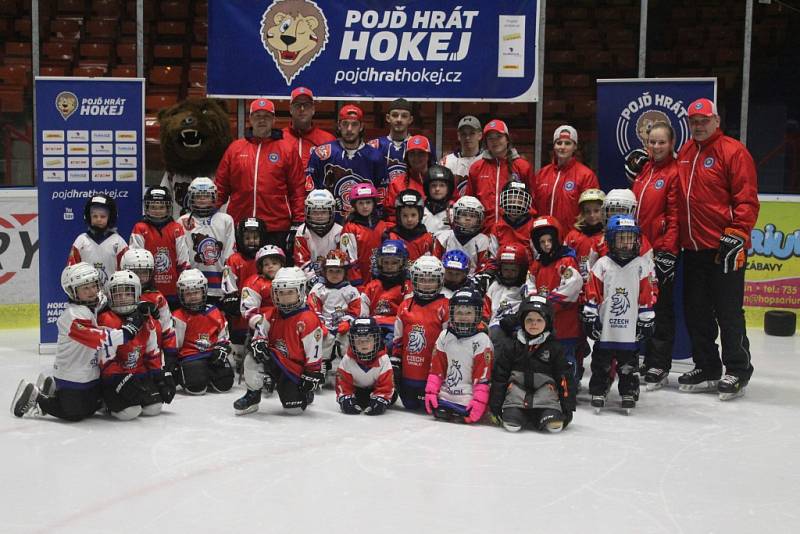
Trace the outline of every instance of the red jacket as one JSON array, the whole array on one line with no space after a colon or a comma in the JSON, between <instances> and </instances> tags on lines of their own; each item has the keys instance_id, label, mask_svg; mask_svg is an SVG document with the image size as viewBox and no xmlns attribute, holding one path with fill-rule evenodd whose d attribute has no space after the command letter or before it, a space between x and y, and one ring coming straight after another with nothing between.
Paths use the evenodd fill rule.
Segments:
<instances>
[{"instance_id":1,"label":"red jacket","mask_svg":"<svg viewBox=\"0 0 800 534\"><path fill-rule=\"evenodd\" d=\"M307 168L311 153L316 146L335 141L336 137L327 131L317 127L312 127L308 132L301 134L290 126L282 128L283 138L293 143L300 157L303 171Z\"/></svg>"},{"instance_id":2,"label":"red jacket","mask_svg":"<svg viewBox=\"0 0 800 534\"><path fill-rule=\"evenodd\" d=\"M739 141L724 135L719 129L707 140L701 144L691 139L682 146L677 159L679 186L678 204L680 224L680 247L690 250L718 249L720 237L728 227L735 228L748 236L746 248L750 246L750 233L757 219L759 211L758 189L755 165L751 155Z\"/></svg>"},{"instance_id":3,"label":"red jacket","mask_svg":"<svg viewBox=\"0 0 800 534\"><path fill-rule=\"evenodd\" d=\"M578 201L582 192L588 189L599 188L598 178L593 171L572 157L563 167L559 168L555 161L539 170L535 178L535 188L532 188L534 204L539 216L551 215L559 221L563 228L572 228L580 211Z\"/></svg>"},{"instance_id":4,"label":"red jacket","mask_svg":"<svg viewBox=\"0 0 800 534\"><path fill-rule=\"evenodd\" d=\"M488 151L484 151L479 159L474 162L469 170L464 196L475 196L483 205L485 210L484 231L490 231L500 218L499 207L499 201L500 193L510 178L508 160L495 158ZM516 179L527 184L532 195L534 183L534 175L531 165L514 151L512 151L511 163L512 173Z\"/></svg>"},{"instance_id":5,"label":"red jacket","mask_svg":"<svg viewBox=\"0 0 800 534\"><path fill-rule=\"evenodd\" d=\"M287 231L293 223L304 221L305 177L301 161L296 148L291 141L283 138L280 131L273 131L269 138L250 137L236 140L227 148L218 167L215 180L218 191L217 205L220 206L230 199L227 211L236 225L244 217L258 217L265 221L268 231Z\"/></svg>"},{"instance_id":6,"label":"red jacket","mask_svg":"<svg viewBox=\"0 0 800 534\"><path fill-rule=\"evenodd\" d=\"M662 162L648 161L633 183L631 188L637 200L636 218L643 234L650 242L655 251L666 251L677 255L679 251L678 242L678 191L677 164L672 157L668 157Z\"/></svg>"},{"instance_id":7,"label":"red jacket","mask_svg":"<svg viewBox=\"0 0 800 534\"><path fill-rule=\"evenodd\" d=\"M495 235L498 242L498 250L507 245L517 245L527 250L529 259L535 256L531 243L531 229L536 216L535 215L529 216L513 225L508 222L505 217L500 217L494 229Z\"/></svg>"},{"instance_id":8,"label":"red jacket","mask_svg":"<svg viewBox=\"0 0 800 534\"><path fill-rule=\"evenodd\" d=\"M568 250L566 254L545 266L538 260L534 260L530 263L528 283L531 293L547 298L554 310L554 327L556 339L565 341L579 339L582 335L579 305L578 301L583 286L583 282L575 256L574 251Z\"/></svg>"}]
</instances>

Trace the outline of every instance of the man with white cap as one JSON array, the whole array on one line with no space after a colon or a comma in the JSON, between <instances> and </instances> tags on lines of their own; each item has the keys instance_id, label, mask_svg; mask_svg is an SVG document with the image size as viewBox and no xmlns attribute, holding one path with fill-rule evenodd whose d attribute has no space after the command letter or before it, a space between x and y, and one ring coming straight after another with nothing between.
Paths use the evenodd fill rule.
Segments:
<instances>
[{"instance_id":1,"label":"man with white cap","mask_svg":"<svg viewBox=\"0 0 800 534\"><path fill-rule=\"evenodd\" d=\"M451 170L455 178L457 186L462 193L466 185L466 178L468 174L470 166L480 157L480 145L482 137L481 122L474 116L468 115L461 118L458 124L458 138L460 149L447 155L441 160L441 164Z\"/></svg>"},{"instance_id":2,"label":"man with white cap","mask_svg":"<svg viewBox=\"0 0 800 534\"><path fill-rule=\"evenodd\" d=\"M290 108L291 124L282 129L284 138L295 143L302 162L302 168L306 170L311 153L315 147L336 140L335 136L323 129L314 126L313 119L315 112L315 104L313 92L307 87L298 87L291 91L290 102Z\"/></svg>"},{"instance_id":3,"label":"man with white cap","mask_svg":"<svg viewBox=\"0 0 800 534\"><path fill-rule=\"evenodd\" d=\"M687 107L691 138L681 148L677 158L678 163L680 244L683 249L684 271L684 308L695 368L679 378L680 390L685 391L718 391L721 401L741 395L753 372L743 309L746 254L750 244L750 234L759 214L757 175L753 158L742 143L723 134L715 104L710 99L700 98ZM722 348L721 361L716 339L719 332ZM722 377L723 363L726 371Z\"/></svg>"},{"instance_id":4,"label":"man with white cap","mask_svg":"<svg viewBox=\"0 0 800 534\"><path fill-rule=\"evenodd\" d=\"M578 147L578 132L570 125L561 125L553 133L553 158L551 163L540 169L536 176L533 192L534 204L539 216L551 215L557 219L563 228L572 228L580 211L579 202L580 194L589 189L600 189L598 179L594 172L574 157Z\"/></svg>"}]
</instances>

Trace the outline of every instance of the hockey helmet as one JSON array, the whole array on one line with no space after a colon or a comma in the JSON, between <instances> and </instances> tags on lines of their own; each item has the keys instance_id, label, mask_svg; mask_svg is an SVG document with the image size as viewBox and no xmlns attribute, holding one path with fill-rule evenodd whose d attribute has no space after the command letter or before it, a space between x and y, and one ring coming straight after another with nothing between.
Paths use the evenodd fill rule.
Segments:
<instances>
[{"instance_id":1,"label":"hockey helmet","mask_svg":"<svg viewBox=\"0 0 800 534\"><path fill-rule=\"evenodd\" d=\"M404 272L408 258L408 253L405 244L402 240L396 240L391 239L384 240L375 254L375 269L374 276L387 281L398 280L404 278L405 274ZM397 259L400 261L393 261L387 262L386 259Z\"/></svg>"},{"instance_id":2,"label":"hockey helmet","mask_svg":"<svg viewBox=\"0 0 800 534\"><path fill-rule=\"evenodd\" d=\"M421 300L430 300L436 297L440 292L443 286L444 268L440 260L434 256L425 255L418 258L411 267L410 272L410 276L415 297Z\"/></svg>"},{"instance_id":3,"label":"hockey helmet","mask_svg":"<svg viewBox=\"0 0 800 534\"><path fill-rule=\"evenodd\" d=\"M502 284L508 286L521 286L524 282L527 275L529 260L528 251L520 245L504 245L498 252L497 258L498 268L496 278ZM512 276L507 276L508 271L503 269L504 266L516 266L516 273Z\"/></svg>"},{"instance_id":4,"label":"hockey helmet","mask_svg":"<svg viewBox=\"0 0 800 534\"><path fill-rule=\"evenodd\" d=\"M401 219L401 212L404 207L412 207L418 210L420 224L422 220L424 208L424 200L422 194L415 190L411 189L405 189L398 194L395 200L395 211L398 224Z\"/></svg>"},{"instance_id":5,"label":"hockey helmet","mask_svg":"<svg viewBox=\"0 0 800 534\"><path fill-rule=\"evenodd\" d=\"M120 268L134 272L139 278L141 282L144 277L146 281L142 283L143 288L147 288L153 285L154 280L153 277L155 266L154 258L151 252L146 249L137 249L129 248L123 255L120 261Z\"/></svg>"},{"instance_id":6,"label":"hockey helmet","mask_svg":"<svg viewBox=\"0 0 800 534\"><path fill-rule=\"evenodd\" d=\"M260 219L256 217L249 217L240 220L236 230L235 238L237 251L248 258L253 258L257 252L264 244L267 238L267 229L265 223ZM258 237L258 241L255 245L246 243L246 234L254 232Z\"/></svg>"},{"instance_id":7,"label":"hockey helmet","mask_svg":"<svg viewBox=\"0 0 800 534\"><path fill-rule=\"evenodd\" d=\"M352 323L349 332L349 344L353 353L360 362L370 362L374 360L377 355L381 345L381 330L374 317L361 317L355 319ZM370 349L365 348L365 340L371 340Z\"/></svg>"},{"instance_id":8,"label":"hockey helmet","mask_svg":"<svg viewBox=\"0 0 800 534\"><path fill-rule=\"evenodd\" d=\"M99 274L96 268L85 262L79 262L79 263L65 267L62 272L61 277L61 284L62 288L69 298L70 301L92 307L96 305L99 301L99 294L100 288L99 284L100 278ZM78 289L84 286L90 286L94 286L95 290L93 296L87 299L81 299L78 295Z\"/></svg>"},{"instance_id":9,"label":"hockey helmet","mask_svg":"<svg viewBox=\"0 0 800 534\"><path fill-rule=\"evenodd\" d=\"M533 311L537 312L545 321L545 331L553 332L553 321L554 313L551 305L545 297L537 295L533 295L528 297L521 302L517 314L519 325L524 329L524 322L527 315Z\"/></svg>"},{"instance_id":10,"label":"hockey helmet","mask_svg":"<svg viewBox=\"0 0 800 534\"><path fill-rule=\"evenodd\" d=\"M115 228L117 224L117 209L115 200L110 196L106 194L95 194L86 203L84 209L84 219L87 225L94 230L99 231ZM93 208L96 209L101 208L106 210L108 214L108 220L106 228L102 229L94 227L91 222L91 213Z\"/></svg>"},{"instance_id":11,"label":"hockey helmet","mask_svg":"<svg viewBox=\"0 0 800 534\"><path fill-rule=\"evenodd\" d=\"M144 219L154 224L162 223L172 219L171 215L172 209L172 197L168 188L158 186L152 186L147 189L143 197L144 215ZM164 209L164 215L160 216L155 216L152 212L158 209Z\"/></svg>"},{"instance_id":12,"label":"hockey helmet","mask_svg":"<svg viewBox=\"0 0 800 534\"><path fill-rule=\"evenodd\" d=\"M214 214L216 210L217 189L214 181L207 177L197 177L192 180L188 187L186 198L187 207L193 215L200 217L208 217Z\"/></svg>"},{"instance_id":13,"label":"hockey helmet","mask_svg":"<svg viewBox=\"0 0 800 534\"><path fill-rule=\"evenodd\" d=\"M499 205L503 211L509 218L516 219L528 213L532 204L532 197L527 186L524 182L513 180L506 183L500 194Z\"/></svg>"},{"instance_id":14,"label":"hockey helmet","mask_svg":"<svg viewBox=\"0 0 800 534\"><path fill-rule=\"evenodd\" d=\"M430 187L432 182L444 182L447 186L447 192L445 199L451 199L455 189L455 179L451 170L443 165L436 164L429 167L427 172L423 180L423 188L428 199L431 199Z\"/></svg>"},{"instance_id":15,"label":"hockey helmet","mask_svg":"<svg viewBox=\"0 0 800 534\"><path fill-rule=\"evenodd\" d=\"M553 250L557 249L562 243L563 230L558 220L554 217L548 215L536 218L531 228L531 240L534 248L539 255L543 254L540 243L540 240L543 235L550 235L553 243Z\"/></svg>"},{"instance_id":16,"label":"hockey helmet","mask_svg":"<svg viewBox=\"0 0 800 534\"><path fill-rule=\"evenodd\" d=\"M141 297L141 284L139 278L134 272L127 270L118 270L109 279L106 284L106 292L111 310L120 315L129 315L135 311Z\"/></svg>"},{"instance_id":17,"label":"hockey helmet","mask_svg":"<svg viewBox=\"0 0 800 534\"><path fill-rule=\"evenodd\" d=\"M453 218L452 227L457 237L462 238L468 238L476 235L480 232L484 218L484 207L478 199L472 196L463 196L457 200L453 206Z\"/></svg>"},{"instance_id":18,"label":"hockey helmet","mask_svg":"<svg viewBox=\"0 0 800 534\"><path fill-rule=\"evenodd\" d=\"M459 290L454 293L450 300L449 307L449 313L448 330L458 337L465 337L473 335L478 331L478 326L481 321L481 314L483 306L483 298L480 292L476 289L467 287Z\"/></svg>"},{"instance_id":19,"label":"hockey helmet","mask_svg":"<svg viewBox=\"0 0 800 534\"><path fill-rule=\"evenodd\" d=\"M285 314L300 309L305 305L306 295L306 288L307 278L305 273L298 267L283 267L277 273L272 281L271 292L273 301L278 309ZM285 291L294 291L297 295L286 300Z\"/></svg>"},{"instance_id":20,"label":"hockey helmet","mask_svg":"<svg viewBox=\"0 0 800 534\"><path fill-rule=\"evenodd\" d=\"M325 236L335 223L334 213L336 205L336 201L332 193L325 189L315 189L310 192L306 198L304 203L305 209L305 225L315 233L320 236Z\"/></svg>"},{"instance_id":21,"label":"hockey helmet","mask_svg":"<svg viewBox=\"0 0 800 534\"><path fill-rule=\"evenodd\" d=\"M606 195L602 190L594 188L584 190L581 194L578 201L579 206L586 202L596 201L602 203L605 201Z\"/></svg>"},{"instance_id":22,"label":"hockey helmet","mask_svg":"<svg viewBox=\"0 0 800 534\"><path fill-rule=\"evenodd\" d=\"M615 261L624 262L628 261L638 256L640 245L640 229L633 217L628 215L614 215L608 222L605 233L605 237L610 255Z\"/></svg>"},{"instance_id":23,"label":"hockey helmet","mask_svg":"<svg viewBox=\"0 0 800 534\"><path fill-rule=\"evenodd\" d=\"M637 202L635 194L629 189L613 189L606 194L603 206L604 215L606 224L614 215L626 215L635 216Z\"/></svg>"},{"instance_id":24,"label":"hockey helmet","mask_svg":"<svg viewBox=\"0 0 800 534\"><path fill-rule=\"evenodd\" d=\"M191 311L203 311L206 307L208 283L206 277L199 269L187 269L180 273L177 282L177 287L179 300L182 306Z\"/></svg>"},{"instance_id":25,"label":"hockey helmet","mask_svg":"<svg viewBox=\"0 0 800 534\"><path fill-rule=\"evenodd\" d=\"M351 206L354 206L356 201L370 199L376 202L380 199L380 194L372 183L368 182L362 182L353 186L350 191L349 199Z\"/></svg>"}]
</instances>

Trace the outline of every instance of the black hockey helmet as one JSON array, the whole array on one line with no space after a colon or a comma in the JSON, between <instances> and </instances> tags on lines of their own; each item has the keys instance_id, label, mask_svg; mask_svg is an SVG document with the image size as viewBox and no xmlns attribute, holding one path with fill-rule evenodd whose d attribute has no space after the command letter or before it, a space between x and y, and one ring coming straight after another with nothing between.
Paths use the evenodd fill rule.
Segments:
<instances>
[{"instance_id":1,"label":"black hockey helmet","mask_svg":"<svg viewBox=\"0 0 800 534\"><path fill-rule=\"evenodd\" d=\"M423 180L423 187L427 198L430 198L430 184L434 181L441 181L446 183L448 188L446 199L451 199L455 189L455 179L451 170L443 165L436 164L429 167L426 175Z\"/></svg>"},{"instance_id":2,"label":"black hockey helmet","mask_svg":"<svg viewBox=\"0 0 800 534\"><path fill-rule=\"evenodd\" d=\"M458 337L467 337L475 334L481 321L481 314L484 300L482 295L478 290L471 287L466 287L455 292L450 300L449 307L449 313L448 330ZM466 307L473 311L472 320L468 321L456 321L456 315L457 309Z\"/></svg>"},{"instance_id":3,"label":"black hockey helmet","mask_svg":"<svg viewBox=\"0 0 800 534\"><path fill-rule=\"evenodd\" d=\"M151 186L146 191L143 198L144 214L145 220L155 224L161 223L172 219L171 215L172 209L172 197L168 188L160 186ZM167 210L165 216L157 218L150 215L149 208L154 207L159 205L164 206Z\"/></svg>"},{"instance_id":4,"label":"black hockey helmet","mask_svg":"<svg viewBox=\"0 0 800 534\"><path fill-rule=\"evenodd\" d=\"M250 217L239 220L235 235L236 244L236 248L238 252L251 259L255 257L257 251L266 244L267 234L267 230L264 221L256 217ZM257 231L259 235L259 242L254 246L248 246L245 244L244 235L246 231Z\"/></svg>"},{"instance_id":5,"label":"black hockey helmet","mask_svg":"<svg viewBox=\"0 0 800 534\"><path fill-rule=\"evenodd\" d=\"M91 207L101 207L108 210L108 222L107 229L115 228L117 224L117 209L116 204L113 198L106 194L95 194L86 202L84 210L84 220L89 227L92 227L91 222Z\"/></svg>"},{"instance_id":6,"label":"black hockey helmet","mask_svg":"<svg viewBox=\"0 0 800 534\"><path fill-rule=\"evenodd\" d=\"M528 313L536 311L545 319L545 331L553 332L553 310L546 298L538 295L528 297L522 301L518 310L517 315L520 327L524 328L524 321Z\"/></svg>"},{"instance_id":7,"label":"black hockey helmet","mask_svg":"<svg viewBox=\"0 0 800 534\"><path fill-rule=\"evenodd\" d=\"M349 342L351 350L358 360L364 362L369 362L375 359L381 347L381 330L374 317L361 317L355 319L352 323L349 332ZM371 351L362 352L358 349L356 340L365 337L370 337L374 340Z\"/></svg>"},{"instance_id":8,"label":"black hockey helmet","mask_svg":"<svg viewBox=\"0 0 800 534\"><path fill-rule=\"evenodd\" d=\"M414 207L419 211L420 224L422 220L424 208L424 200L422 194L415 190L411 189L405 189L398 194L395 200L395 204L396 218L399 225L401 210L405 207Z\"/></svg>"}]
</instances>

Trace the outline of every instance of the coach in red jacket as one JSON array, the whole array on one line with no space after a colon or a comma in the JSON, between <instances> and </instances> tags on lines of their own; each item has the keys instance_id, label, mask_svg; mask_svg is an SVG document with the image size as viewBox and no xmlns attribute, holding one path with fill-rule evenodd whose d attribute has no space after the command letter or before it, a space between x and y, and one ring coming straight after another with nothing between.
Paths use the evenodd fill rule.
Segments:
<instances>
[{"instance_id":1,"label":"coach in red jacket","mask_svg":"<svg viewBox=\"0 0 800 534\"><path fill-rule=\"evenodd\" d=\"M268 243L286 249L290 228L295 227L304 221L305 179L300 156L294 143L284 138L281 131L272 129L275 112L274 104L268 99L257 99L250 103L250 120L252 127L252 135L234 141L225 152L217 170L215 181L218 189L217 202L219 206L229 201L227 212L234 220L235 224L245 217L257 217L263 220L267 227Z\"/></svg>"},{"instance_id":2,"label":"coach in red jacket","mask_svg":"<svg viewBox=\"0 0 800 534\"><path fill-rule=\"evenodd\" d=\"M716 385L722 399L738 396L747 384L753 371L745 325L743 301L746 253L750 243L750 232L757 219L759 210L756 169L751 155L740 142L723 134L719 127L720 120L714 103L707 99L700 99L689 105L688 112L692 138L683 145L677 158L679 183L680 244L684 252L685 272L684 301L687 326L691 341L695 369L679 378L681 389L691 391L710 388ZM715 342L719 328L721 338L722 362ZM725 376L720 379L724 362Z\"/></svg>"},{"instance_id":3,"label":"coach in red jacket","mask_svg":"<svg viewBox=\"0 0 800 534\"><path fill-rule=\"evenodd\" d=\"M284 138L293 142L301 158L304 173L312 152L315 147L337 140L335 136L327 131L315 126L313 122L315 111L315 103L312 91L305 87L297 87L290 94L290 108L291 124L282 129Z\"/></svg>"}]
</instances>

